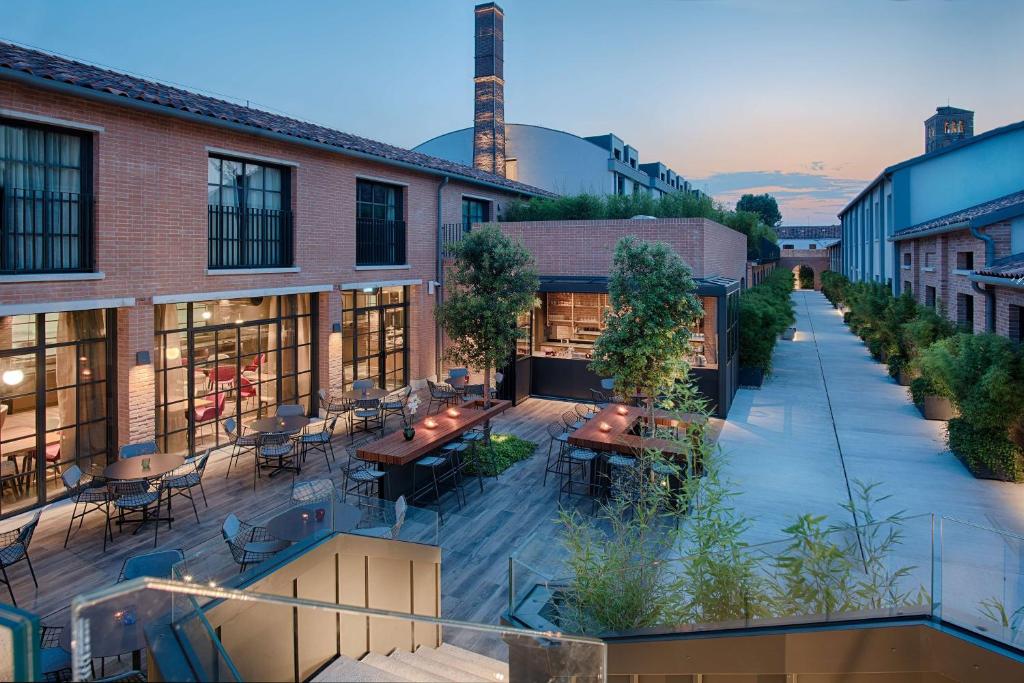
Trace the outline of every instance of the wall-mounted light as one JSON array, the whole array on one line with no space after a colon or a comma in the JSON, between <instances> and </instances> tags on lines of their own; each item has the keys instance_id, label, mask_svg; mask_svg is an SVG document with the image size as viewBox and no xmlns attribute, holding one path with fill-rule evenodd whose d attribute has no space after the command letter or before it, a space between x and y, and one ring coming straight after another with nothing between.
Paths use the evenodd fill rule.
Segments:
<instances>
[{"instance_id":1,"label":"wall-mounted light","mask_svg":"<svg viewBox=\"0 0 1024 683\"><path fill-rule=\"evenodd\" d=\"M332 324L331 331L333 333L341 333L342 331L341 323L337 322L336 322Z\"/></svg>"},{"instance_id":2,"label":"wall-mounted light","mask_svg":"<svg viewBox=\"0 0 1024 683\"><path fill-rule=\"evenodd\" d=\"M2 372L2 380L5 385L10 386L15 386L21 383L24 379L24 372L19 369L13 369Z\"/></svg>"},{"instance_id":3,"label":"wall-mounted light","mask_svg":"<svg viewBox=\"0 0 1024 683\"><path fill-rule=\"evenodd\" d=\"M212 317L212 312L208 310L204 310L201 314L201 318L204 320L210 320Z\"/></svg>"},{"instance_id":4,"label":"wall-mounted light","mask_svg":"<svg viewBox=\"0 0 1024 683\"><path fill-rule=\"evenodd\" d=\"M138 351L136 354L136 365L139 366L143 365L147 365L151 363L151 356L149 351L143 350L145 351Z\"/></svg>"}]
</instances>

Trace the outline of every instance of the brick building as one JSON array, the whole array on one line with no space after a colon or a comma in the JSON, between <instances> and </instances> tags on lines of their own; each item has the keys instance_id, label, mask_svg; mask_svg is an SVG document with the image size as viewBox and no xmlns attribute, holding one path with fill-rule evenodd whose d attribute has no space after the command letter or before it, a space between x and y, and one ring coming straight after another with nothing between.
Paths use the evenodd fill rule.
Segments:
<instances>
[{"instance_id":1,"label":"brick building","mask_svg":"<svg viewBox=\"0 0 1024 683\"><path fill-rule=\"evenodd\" d=\"M1024 296L1021 264L1024 259L1024 190L1016 193L958 211L896 232L891 239L898 249L901 275L900 290L912 292L918 303L937 308L963 329L978 333L993 331L1020 341L1020 319Z\"/></svg>"},{"instance_id":2,"label":"brick building","mask_svg":"<svg viewBox=\"0 0 1024 683\"><path fill-rule=\"evenodd\" d=\"M535 259L540 280L539 305L530 316L520 321L528 340L520 345L510 378L504 384L509 399L532 395L590 399L592 390L601 390L600 378L588 370L594 341L603 328L602 313L608 306L608 277L617 241L628 234L649 241L667 243L691 267L705 314L691 331L691 353L688 360L697 385L720 417L727 415L738 383L738 296L747 274L746 236L705 218L681 219L599 220L500 223L504 233L523 243Z\"/></svg>"},{"instance_id":3,"label":"brick building","mask_svg":"<svg viewBox=\"0 0 1024 683\"><path fill-rule=\"evenodd\" d=\"M499 216L506 200L545 193L497 175L318 126L0 42L0 440L4 515L60 495L59 472L71 463L105 462L123 443L156 439L162 449L175 450L223 442L227 417L248 419L280 403L299 403L312 411L319 388L345 389L364 377L392 389L436 375L437 353L433 316L442 225L462 223L468 216Z\"/></svg>"},{"instance_id":4,"label":"brick building","mask_svg":"<svg viewBox=\"0 0 1024 683\"><path fill-rule=\"evenodd\" d=\"M818 225L816 226L777 226L775 230L779 240L780 252L779 267L793 271L795 277L800 266L806 266L812 269L814 276L814 288L821 289L821 272L834 269L841 240L841 225Z\"/></svg>"}]
</instances>

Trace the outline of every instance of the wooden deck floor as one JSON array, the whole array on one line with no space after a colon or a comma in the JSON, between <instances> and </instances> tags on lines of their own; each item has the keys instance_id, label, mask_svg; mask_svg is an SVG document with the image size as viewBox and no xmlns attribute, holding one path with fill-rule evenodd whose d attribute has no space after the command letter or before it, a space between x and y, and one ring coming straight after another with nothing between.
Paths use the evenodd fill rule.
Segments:
<instances>
[{"instance_id":1,"label":"wooden deck floor","mask_svg":"<svg viewBox=\"0 0 1024 683\"><path fill-rule=\"evenodd\" d=\"M509 553L529 534L537 529L553 531L557 508L556 486L550 480L546 489L541 487L547 443L546 424L570 407L566 402L530 399L493 421L494 432L510 432L539 444L537 454L501 475L498 481L487 478L483 495L474 481L467 489L467 505L457 510L455 496L444 498L444 524L440 527L439 538L444 551L442 566L443 614L452 618L497 623L506 599L506 575ZM73 507L66 500L44 508L30 551L40 588L34 588L25 562L9 569L19 606L43 616L43 623L58 625L67 622L67 609L73 596L114 583L125 557L154 550L152 526L135 535L115 533L115 539L104 554L102 547L103 516L98 513L88 516L81 530L74 531L67 549L62 547ZM160 548L182 548L189 559L199 555L218 555L226 568L232 566L228 550L219 533L226 514L233 512L244 520L262 521L289 504L292 476L263 477L253 493L251 460L242 459L226 479L228 452L214 452L204 478L209 508L198 502L201 522L197 524L187 500L176 498L174 529L160 528L159 543ZM330 477L340 486L341 474L337 465L329 475L322 456L313 453L298 479ZM0 527L7 529L18 526L28 515L6 520ZM339 460L344 458L345 435L335 440ZM6 590L0 587L0 599L10 602Z\"/></svg>"},{"instance_id":2,"label":"wooden deck floor","mask_svg":"<svg viewBox=\"0 0 1024 683\"><path fill-rule=\"evenodd\" d=\"M442 548L442 614L449 618L496 625L507 604L508 557L532 535L557 541L558 496L553 476L542 486L548 438L545 426L573 405L568 402L531 398L493 420L494 433L511 433L539 444L534 456L513 466L497 479L486 478L482 495L475 480L466 484L466 505L458 510L453 494L444 498L444 520L437 537ZM44 625L66 625L72 596L115 583L125 557L154 550L152 526L135 535L115 533L115 541L102 551L102 514L90 515L81 530L74 532L67 550L62 547L72 508L66 500L45 508L30 551L40 587L35 590L24 562L9 570L19 606L41 615ZM209 508L198 502L201 522L197 524L187 500L176 498L174 529L160 528L159 548L182 548L190 561L202 557L204 563L220 564L215 571L234 573L235 567L219 532L225 516L234 511L241 519L261 523L288 505L293 477L262 478L253 493L251 460L243 459L226 479L228 452L214 452L204 479ZM330 477L340 487L341 475L337 465L330 475L321 455L313 454L298 479ZM339 460L343 459L347 435L334 440ZM580 500L580 512L589 513L591 504ZM18 517L1 525L5 529L18 525ZM0 586L0 599L10 602L5 590Z\"/></svg>"}]
</instances>

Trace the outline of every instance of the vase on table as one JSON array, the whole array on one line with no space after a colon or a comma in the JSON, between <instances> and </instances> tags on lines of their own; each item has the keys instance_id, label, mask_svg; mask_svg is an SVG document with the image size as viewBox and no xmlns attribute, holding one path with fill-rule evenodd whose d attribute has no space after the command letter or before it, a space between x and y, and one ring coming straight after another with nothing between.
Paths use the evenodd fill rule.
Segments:
<instances>
[{"instance_id":1,"label":"vase on table","mask_svg":"<svg viewBox=\"0 0 1024 683\"><path fill-rule=\"evenodd\" d=\"M410 441L414 438L415 434L415 429L410 426L406 426L403 430L403 436L406 441Z\"/></svg>"}]
</instances>

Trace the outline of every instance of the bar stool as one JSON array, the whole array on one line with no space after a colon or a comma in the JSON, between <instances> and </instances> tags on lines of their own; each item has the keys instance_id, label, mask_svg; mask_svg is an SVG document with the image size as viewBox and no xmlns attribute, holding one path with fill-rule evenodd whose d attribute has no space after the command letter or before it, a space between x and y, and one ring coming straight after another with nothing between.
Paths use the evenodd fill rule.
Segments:
<instances>
[{"instance_id":1,"label":"bar stool","mask_svg":"<svg viewBox=\"0 0 1024 683\"><path fill-rule=\"evenodd\" d=\"M562 494L590 496L596 504L596 500L593 479L594 474L593 469L597 456L596 452L588 449L578 448L572 448L566 450L560 458L558 472L560 478L559 503L561 503ZM582 494L577 493L574 489L578 484L584 486L586 492ZM574 477L577 472L581 476L578 478Z\"/></svg>"},{"instance_id":2,"label":"bar stool","mask_svg":"<svg viewBox=\"0 0 1024 683\"><path fill-rule=\"evenodd\" d=\"M462 441L468 444L469 450L472 454L474 460L481 465L483 461L481 454L485 451L482 448L486 440L486 435L482 427L478 427L462 435ZM497 464L493 458L494 453L491 451L491 457L487 463L491 470L491 475L496 481L499 474ZM483 481L484 475L482 469L479 476L481 491L483 490Z\"/></svg>"},{"instance_id":3,"label":"bar stool","mask_svg":"<svg viewBox=\"0 0 1024 683\"><path fill-rule=\"evenodd\" d=\"M560 463L568 444L569 430L560 422L556 421L548 424L547 429L550 438L542 486L546 486L546 479L549 472L555 473L556 475L560 473ZM554 453L555 459L552 464L552 454L555 444L558 444L558 451Z\"/></svg>"},{"instance_id":4,"label":"bar stool","mask_svg":"<svg viewBox=\"0 0 1024 683\"><path fill-rule=\"evenodd\" d=\"M614 454L607 457L605 462L607 469L604 475L604 493L607 498L616 497L624 492L629 494L628 490L624 484L629 484L631 480L636 484L636 473L637 459L633 456Z\"/></svg>"},{"instance_id":5,"label":"bar stool","mask_svg":"<svg viewBox=\"0 0 1024 683\"><path fill-rule=\"evenodd\" d=\"M414 462L412 496L413 500L418 500L429 493L433 494L432 501L438 513L439 520L443 525L443 514L440 502L442 495L440 489L440 485L448 480L452 480L458 506L461 511L463 492L461 488L460 476L453 460L457 453L450 450L446 453L425 456ZM423 484L418 484L419 474L422 470L426 470L430 478Z\"/></svg>"}]
</instances>

